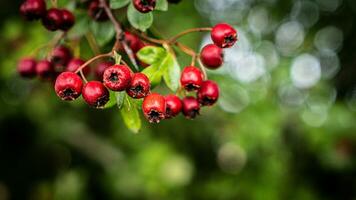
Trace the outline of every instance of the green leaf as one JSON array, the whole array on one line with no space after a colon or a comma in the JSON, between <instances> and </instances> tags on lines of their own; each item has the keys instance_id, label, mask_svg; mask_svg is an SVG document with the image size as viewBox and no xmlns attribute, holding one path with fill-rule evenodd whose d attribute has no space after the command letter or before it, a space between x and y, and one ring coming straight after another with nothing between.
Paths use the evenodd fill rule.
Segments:
<instances>
[{"instance_id":1,"label":"green leaf","mask_svg":"<svg viewBox=\"0 0 356 200\"><path fill-rule=\"evenodd\" d=\"M175 57L175 56L170 53L167 54L166 65L167 65L166 69L163 74L163 77L166 84L171 90L175 92L179 88L179 84L180 72L181 72L180 67Z\"/></svg>"},{"instance_id":2,"label":"green leaf","mask_svg":"<svg viewBox=\"0 0 356 200\"><path fill-rule=\"evenodd\" d=\"M116 103L117 102L115 92L114 92L110 90L109 91L110 95L109 97L109 101L105 104L104 109L110 108L114 106Z\"/></svg>"},{"instance_id":3,"label":"green leaf","mask_svg":"<svg viewBox=\"0 0 356 200\"><path fill-rule=\"evenodd\" d=\"M121 8L129 4L130 2L130 0L110 0L110 6L112 9L116 9Z\"/></svg>"},{"instance_id":4,"label":"green leaf","mask_svg":"<svg viewBox=\"0 0 356 200\"><path fill-rule=\"evenodd\" d=\"M156 3L155 10L166 11L168 10L168 4L167 0L157 0Z\"/></svg>"},{"instance_id":5,"label":"green leaf","mask_svg":"<svg viewBox=\"0 0 356 200\"><path fill-rule=\"evenodd\" d=\"M115 93L116 97L116 100L118 108L121 109L123 105L126 94L125 92L117 92Z\"/></svg>"},{"instance_id":6,"label":"green leaf","mask_svg":"<svg viewBox=\"0 0 356 200\"><path fill-rule=\"evenodd\" d=\"M115 35L115 31L113 26L111 22L110 21L104 22L97 22L93 21L90 27L94 35L99 46L102 46L106 44L111 41L114 37Z\"/></svg>"},{"instance_id":7,"label":"green leaf","mask_svg":"<svg viewBox=\"0 0 356 200\"><path fill-rule=\"evenodd\" d=\"M162 73L159 69L160 67L160 63L156 63L144 69L142 72L143 73L149 78L151 85L152 88L160 84L162 77Z\"/></svg>"},{"instance_id":8,"label":"green leaf","mask_svg":"<svg viewBox=\"0 0 356 200\"><path fill-rule=\"evenodd\" d=\"M120 64L122 57L122 56L115 51L114 52L114 57L113 55L115 62L115 64Z\"/></svg>"},{"instance_id":9,"label":"green leaf","mask_svg":"<svg viewBox=\"0 0 356 200\"><path fill-rule=\"evenodd\" d=\"M153 21L153 16L152 12L147 13L145 14L140 12L136 10L132 4L130 4L128 8L127 13L128 20L133 27L142 31L145 31L152 25Z\"/></svg>"},{"instance_id":10,"label":"green leaf","mask_svg":"<svg viewBox=\"0 0 356 200\"><path fill-rule=\"evenodd\" d=\"M166 51L165 49L161 47L147 46L143 48L137 53L138 58L143 62L147 64L153 65L151 64L158 62L164 58Z\"/></svg>"},{"instance_id":11,"label":"green leaf","mask_svg":"<svg viewBox=\"0 0 356 200\"><path fill-rule=\"evenodd\" d=\"M141 119L139 113L139 111L137 105L134 101L136 100L132 99L126 95L125 94L124 102L121 111L120 111L124 122L127 127L133 132L137 134L141 127Z\"/></svg>"}]
</instances>

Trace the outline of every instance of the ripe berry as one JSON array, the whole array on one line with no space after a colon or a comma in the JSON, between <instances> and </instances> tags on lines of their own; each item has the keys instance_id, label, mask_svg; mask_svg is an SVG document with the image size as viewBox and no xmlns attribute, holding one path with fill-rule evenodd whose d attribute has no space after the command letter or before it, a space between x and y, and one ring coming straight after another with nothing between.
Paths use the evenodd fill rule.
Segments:
<instances>
[{"instance_id":1,"label":"ripe berry","mask_svg":"<svg viewBox=\"0 0 356 200\"><path fill-rule=\"evenodd\" d=\"M50 60L54 65L59 66L66 66L72 57L72 54L70 50L66 47L61 45L54 48L51 53L51 57Z\"/></svg>"},{"instance_id":2,"label":"ripe berry","mask_svg":"<svg viewBox=\"0 0 356 200\"><path fill-rule=\"evenodd\" d=\"M53 65L50 61L46 60L42 60L38 62L36 66L36 72L39 77L43 79L48 80L52 78L54 74L54 69Z\"/></svg>"},{"instance_id":3,"label":"ripe berry","mask_svg":"<svg viewBox=\"0 0 356 200\"><path fill-rule=\"evenodd\" d=\"M136 9L140 12L143 13L147 13L153 11L156 5L156 0L133 0L133 4Z\"/></svg>"},{"instance_id":4,"label":"ripe berry","mask_svg":"<svg viewBox=\"0 0 356 200\"><path fill-rule=\"evenodd\" d=\"M219 47L214 44L208 44L202 49L201 54L201 60L205 67L209 68L210 69L216 69L220 67L223 63L223 50Z\"/></svg>"},{"instance_id":5,"label":"ripe berry","mask_svg":"<svg viewBox=\"0 0 356 200\"><path fill-rule=\"evenodd\" d=\"M20 7L20 12L23 17L28 20L37 20L41 18L45 15L46 11L46 4L44 0L27 0L23 2Z\"/></svg>"},{"instance_id":6,"label":"ripe berry","mask_svg":"<svg viewBox=\"0 0 356 200\"><path fill-rule=\"evenodd\" d=\"M89 105L96 108L103 108L105 105L109 100L109 92L101 82L97 81L90 81L84 85L82 93L84 99L87 103Z\"/></svg>"},{"instance_id":7,"label":"ripe berry","mask_svg":"<svg viewBox=\"0 0 356 200\"><path fill-rule=\"evenodd\" d=\"M166 103L166 107L165 118L169 119L170 118L177 116L181 111L182 109L182 103L180 99L180 98L175 95L167 95L165 98Z\"/></svg>"},{"instance_id":8,"label":"ripe berry","mask_svg":"<svg viewBox=\"0 0 356 200\"><path fill-rule=\"evenodd\" d=\"M130 97L138 99L147 96L150 91L150 82L148 78L145 74L141 73L135 73L132 77L131 82L129 86L126 90L127 93Z\"/></svg>"},{"instance_id":9,"label":"ripe berry","mask_svg":"<svg viewBox=\"0 0 356 200\"><path fill-rule=\"evenodd\" d=\"M62 11L61 9L63 21L60 27L58 28L64 31L68 31L74 24L75 22L75 18L73 14L69 11L65 9L63 9Z\"/></svg>"},{"instance_id":10,"label":"ripe berry","mask_svg":"<svg viewBox=\"0 0 356 200\"><path fill-rule=\"evenodd\" d=\"M200 104L204 106L210 106L214 104L218 100L219 96L219 88L217 84L213 81L209 80L205 81L204 81L199 90L197 94L197 97Z\"/></svg>"},{"instance_id":11,"label":"ripe berry","mask_svg":"<svg viewBox=\"0 0 356 200\"><path fill-rule=\"evenodd\" d=\"M97 21L104 21L108 20L108 17L103 7L101 6L99 1L97 0L93 0L89 5L88 11L88 15L92 18Z\"/></svg>"},{"instance_id":12,"label":"ripe berry","mask_svg":"<svg viewBox=\"0 0 356 200\"><path fill-rule=\"evenodd\" d=\"M152 123L158 123L165 118L166 104L165 99L162 95L155 93L153 93L144 98L142 105L142 108L144 115L149 122Z\"/></svg>"},{"instance_id":13,"label":"ripe berry","mask_svg":"<svg viewBox=\"0 0 356 200\"><path fill-rule=\"evenodd\" d=\"M126 41L128 45L134 53L138 52L140 49L144 47L144 43L141 41L139 37L131 33L126 31L125 34L125 41Z\"/></svg>"},{"instance_id":14,"label":"ripe berry","mask_svg":"<svg viewBox=\"0 0 356 200\"><path fill-rule=\"evenodd\" d=\"M113 65L115 63L108 61L106 62L102 62L98 64L95 70L95 74L97 79L100 80L102 80L105 69Z\"/></svg>"},{"instance_id":15,"label":"ripe berry","mask_svg":"<svg viewBox=\"0 0 356 200\"><path fill-rule=\"evenodd\" d=\"M56 8L52 8L48 10L47 11L47 12L43 18L42 19L42 23L45 27L47 29L50 31L55 31L62 27L63 21L63 16L62 11Z\"/></svg>"},{"instance_id":16,"label":"ripe berry","mask_svg":"<svg viewBox=\"0 0 356 200\"><path fill-rule=\"evenodd\" d=\"M73 100L79 97L82 91L82 88L83 84L81 78L76 74L72 72L62 72L57 78L55 84L55 89L57 96L58 96L63 100Z\"/></svg>"},{"instance_id":17,"label":"ripe berry","mask_svg":"<svg viewBox=\"0 0 356 200\"><path fill-rule=\"evenodd\" d=\"M215 44L220 47L223 48L228 48L234 45L237 40L237 33L235 29L228 24L224 23L221 23L214 26L211 32L211 37Z\"/></svg>"},{"instance_id":18,"label":"ripe berry","mask_svg":"<svg viewBox=\"0 0 356 200\"><path fill-rule=\"evenodd\" d=\"M86 62L85 61L81 59L77 58L72 58L74 59L71 59L67 65L66 70L64 71L74 72L82 65ZM83 72L85 76L89 75L90 71L90 67L88 66L86 66L83 70Z\"/></svg>"},{"instance_id":19,"label":"ripe berry","mask_svg":"<svg viewBox=\"0 0 356 200\"><path fill-rule=\"evenodd\" d=\"M36 61L32 58L24 58L19 61L17 68L18 73L23 77L28 78L32 78L36 76Z\"/></svg>"},{"instance_id":20,"label":"ripe berry","mask_svg":"<svg viewBox=\"0 0 356 200\"><path fill-rule=\"evenodd\" d=\"M123 91L127 89L130 85L130 83L132 79L132 73L130 69L127 66L123 65L114 65L109 67L104 71L103 78L103 82L105 86L114 91Z\"/></svg>"},{"instance_id":21,"label":"ripe berry","mask_svg":"<svg viewBox=\"0 0 356 200\"><path fill-rule=\"evenodd\" d=\"M200 106L198 100L196 98L189 96L191 97L185 97L182 101L182 111L184 115L187 119L194 119L198 114L199 116Z\"/></svg>"},{"instance_id":22,"label":"ripe berry","mask_svg":"<svg viewBox=\"0 0 356 200\"><path fill-rule=\"evenodd\" d=\"M188 91L191 91L199 89L203 81L203 74L199 68L192 66L188 66L186 67L185 67L181 75L180 81L182 86Z\"/></svg>"}]
</instances>

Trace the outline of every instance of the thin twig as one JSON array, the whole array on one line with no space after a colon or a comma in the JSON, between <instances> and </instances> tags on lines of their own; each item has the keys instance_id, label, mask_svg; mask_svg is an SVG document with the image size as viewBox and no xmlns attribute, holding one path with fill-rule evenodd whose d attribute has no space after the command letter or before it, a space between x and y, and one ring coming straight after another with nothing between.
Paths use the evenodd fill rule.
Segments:
<instances>
[{"instance_id":1,"label":"thin twig","mask_svg":"<svg viewBox=\"0 0 356 200\"><path fill-rule=\"evenodd\" d=\"M88 82L83 72L83 70L79 70L79 72L81 76L85 83L87 83Z\"/></svg>"},{"instance_id":2,"label":"thin twig","mask_svg":"<svg viewBox=\"0 0 356 200\"><path fill-rule=\"evenodd\" d=\"M204 76L204 80L207 80L208 78L207 71L206 73L205 67L201 61L200 56L201 55L197 55L197 59L200 67L202 71Z\"/></svg>"},{"instance_id":3,"label":"thin twig","mask_svg":"<svg viewBox=\"0 0 356 200\"><path fill-rule=\"evenodd\" d=\"M189 29L179 33L176 35L170 38L168 41L169 44L175 43L177 40L178 39L183 36L189 33L196 32L201 32L210 31L213 29L209 27L205 27L207 28L197 28Z\"/></svg>"},{"instance_id":4,"label":"thin twig","mask_svg":"<svg viewBox=\"0 0 356 200\"><path fill-rule=\"evenodd\" d=\"M112 54L114 53L110 52L105 54L100 54L92 58L79 67L75 72L76 73L77 73L83 69L91 63L98 59L106 57L111 57L114 55Z\"/></svg>"}]
</instances>

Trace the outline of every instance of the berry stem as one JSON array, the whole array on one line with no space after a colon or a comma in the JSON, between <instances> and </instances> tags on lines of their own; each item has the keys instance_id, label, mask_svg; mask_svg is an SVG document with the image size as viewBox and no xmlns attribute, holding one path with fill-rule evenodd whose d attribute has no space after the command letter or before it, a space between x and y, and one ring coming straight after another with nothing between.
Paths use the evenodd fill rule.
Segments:
<instances>
[{"instance_id":1,"label":"berry stem","mask_svg":"<svg viewBox=\"0 0 356 200\"><path fill-rule=\"evenodd\" d=\"M56 8L57 6L57 0L51 0L52 7Z\"/></svg>"},{"instance_id":2,"label":"berry stem","mask_svg":"<svg viewBox=\"0 0 356 200\"><path fill-rule=\"evenodd\" d=\"M176 35L172 37L168 40L168 43L171 44L175 43L179 38L187 34L194 32L201 32L210 31L213 29L210 27L207 27L203 28L198 28L188 29L184 31L179 33Z\"/></svg>"},{"instance_id":3,"label":"berry stem","mask_svg":"<svg viewBox=\"0 0 356 200\"><path fill-rule=\"evenodd\" d=\"M76 73L80 72L83 69L91 63L98 59L106 57L112 57L113 53L112 55L112 52L111 52L104 54L100 54L92 58L79 67L75 72Z\"/></svg>"},{"instance_id":4,"label":"berry stem","mask_svg":"<svg viewBox=\"0 0 356 200\"><path fill-rule=\"evenodd\" d=\"M82 70L79 70L79 72L81 76L85 83L87 83L88 82Z\"/></svg>"},{"instance_id":5,"label":"berry stem","mask_svg":"<svg viewBox=\"0 0 356 200\"><path fill-rule=\"evenodd\" d=\"M201 63L200 55L197 55L197 59L199 64L199 66L201 69L203 73L204 77L203 79L206 80L208 80L208 76L204 66L202 62Z\"/></svg>"}]
</instances>

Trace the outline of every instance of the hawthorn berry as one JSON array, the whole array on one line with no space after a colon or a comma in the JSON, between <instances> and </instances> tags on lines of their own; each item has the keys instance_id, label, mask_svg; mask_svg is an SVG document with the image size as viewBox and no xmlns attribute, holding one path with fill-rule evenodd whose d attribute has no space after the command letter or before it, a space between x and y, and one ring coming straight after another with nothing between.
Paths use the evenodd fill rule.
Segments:
<instances>
[{"instance_id":1,"label":"hawthorn berry","mask_svg":"<svg viewBox=\"0 0 356 200\"><path fill-rule=\"evenodd\" d=\"M114 63L109 61L105 62L102 62L97 65L95 69L95 75L97 79L102 80L105 69L113 65L114 65Z\"/></svg>"},{"instance_id":2,"label":"hawthorn berry","mask_svg":"<svg viewBox=\"0 0 356 200\"><path fill-rule=\"evenodd\" d=\"M72 54L71 51L65 46L61 45L54 48L51 53L50 60L55 66L66 66L71 59L72 58Z\"/></svg>"},{"instance_id":3,"label":"hawthorn berry","mask_svg":"<svg viewBox=\"0 0 356 200\"><path fill-rule=\"evenodd\" d=\"M182 111L184 116L188 119L192 119L196 118L197 114L198 116L200 111L200 106L198 100L196 98L189 96L190 97L185 97L182 101Z\"/></svg>"},{"instance_id":4,"label":"hawthorn berry","mask_svg":"<svg viewBox=\"0 0 356 200\"><path fill-rule=\"evenodd\" d=\"M123 91L127 89L130 85L132 78L132 74L131 69L124 65L114 65L105 69L104 73L103 74L103 82L105 86L111 90L116 91Z\"/></svg>"},{"instance_id":5,"label":"hawthorn berry","mask_svg":"<svg viewBox=\"0 0 356 200\"><path fill-rule=\"evenodd\" d=\"M85 61L79 58L72 58L68 63L65 71L73 72L77 71L78 68L85 63ZM90 71L90 69L87 65L83 70L84 75L89 75Z\"/></svg>"},{"instance_id":6,"label":"hawthorn berry","mask_svg":"<svg viewBox=\"0 0 356 200\"><path fill-rule=\"evenodd\" d=\"M62 11L56 8L52 8L48 10L47 11L45 15L42 19L42 23L45 27L47 30L51 31L55 31L61 28L64 20Z\"/></svg>"},{"instance_id":7,"label":"hawthorn berry","mask_svg":"<svg viewBox=\"0 0 356 200\"><path fill-rule=\"evenodd\" d=\"M143 13L147 13L153 11L156 5L156 0L134 0L132 1L134 6L139 12Z\"/></svg>"},{"instance_id":8,"label":"hawthorn berry","mask_svg":"<svg viewBox=\"0 0 356 200\"><path fill-rule=\"evenodd\" d=\"M142 98L148 95L150 91L150 82L148 78L145 74L141 73L135 73L132 77L131 82L129 86L126 90L127 93L130 97L135 98L137 99Z\"/></svg>"},{"instance_id":9,"label":"hawthorn berry","mask_svg":"<svg viewBox=\"0 0 356 200\"><path fill-rule=\"evenodd\" d=\"M131 33L126 31L125 34L125 41L126 41L128 45L134 53L138 52L139 50L145 46L145 44L141 41L139 37Z\"/></svg>"},{"instance_id":10,"label":"hawthorn berry","mask_svg":"<svg viewBox=\"0 0 356 200\"><path fill-rule=\"evenodd\" d=\"M23 17L28 20L37 20L41 18L45 15L46 11L46 2L43 0L27 0L23 2L20 7L20 12Z\"/></svg>"},{"instance_id":11,"label":"hawthorn berry","mask_svg":"<svg viewBox=\"0 0 356 200\"><path fill-rule=\"evenodd\" d=\"M17 66L17 70L20 75L25 78L32 78L36 76L36 61L32 58L24 58L19 61Z\"/></svg>"},{"instance_id":12,"label":"hawthorn berry","mask_svg":"<svg viewBox=\"0 0 356 200\"><path fill-rule=\"evenodd\" d=\"M216 103L219 97L219 88L217 84L213 81L209 80L207 80L202 83L201 87L198 92L197 95L198 100L201 105L206 106L210 106Z\"/></svg>"},{"instance_id":13,"label":"hawthorn berry","mask_svg":"<svg viewBox=\"0 0 356 200\"><path fill-rule=\"evenodd\" d=\"M193 91L199 89L201 84L202 84L204 76L200 69L196 67L192 66L188 66L184 68L180 78L181 85L188 91Z\"/></svg>"},{"instance_id":14,"label":"hawthorn berry","mask_svg":"<svg viewBox=\"0 0 356 200\"><path fill-rule=\"evenodd\" d=\"M48 80L52 78L55 73L54 74L54 69L53 65L50 61L46 60L42 60L38 62L36 66L36 72L39 77L43 79Z\"/></svg>"},{"instance_id":15,"label":"hawthorn berry","mask_svg":"<svg viewBox=\"0 0 356 200\"><path fill-rule=\"evenodd\" d=\"M152 123L158 123L165 118L166 106L165 98L161 95L156 93L152 93L144 98L142 105L142 108L144 115L149 122Z\"/></svg>"},{"instance_id":16,"label":"hawthorn berry","mask_svg":"<svg viewBox=\"0 0 356 200\"><path fill-rule=\"evenodd\" d=\"M211 37L214 43L219 47L224 48L228 48L234 45L238 38L237 37L237 31L232 27L228 24L224 23L221 23L214 26L211 32Z\"/></svg>"},{"instance_id":17,"label":"hawthorn berry","mask_svg":"<svg viewBox=\"0 0 356 200\"><path fill-rule=\"evenodd\" d=\"M89 5L88 11L88 15L93 19L97 21L104 21L108 20L108 17L103 7L101 6L99 1L97 0L93 0Z\"/></svg>"},{"instance_id":18,"label":"hawthorn berry","mask_svg":"<svg viewBox=\"0 0 356 200\"><path fill-rule=\"evenodd\" d=\"M105 105L109 100L109 92L106 88L101 82L97 81L89 81L89 82L85 84L83 88L82 93L84 99L87 103L89 105L96 108L103 108Z\"/></svg>"},{"instance_id":19,"label":"hawthorn berry","mask_svg":"<svg viewBox=\"0 0 356 200\"><path fill-rule=\"evenodd\" d=\"M55 82L55 91L57 95L58 96L63 100L71 101L79 97L82 91L83 84L81 78L76 74L72 72L62 72L57 78Z\"/></svg>"},{"instance_id":20,"label":"hawthorn berry","mask_svg":"<svg viewBox=\"0 0 356 200\"><path fill-rule=\"evenodd\" d=\"M165 95L166 107L165 118L170 119L168 118L172 118L176 116L181 112L182 108L182 104L181 100L178 96L174 95L167 95L166 97Z\"/></svg>"},{"instance_id":21,"label":"hawthorn berry","mask_svg":"<svg viewBox=\"0 0 356 200\"><path fill-rule=\"evenodd\" d=\"M73 14L69 10L63 9L60 11L62 12L62 16L63 20L61 26L58 28L64 31L68 31L74 24L75 22L75 18Z\"/></svg>"},{"instance_id":22,"label":"hawthorn berry","mask_svg":"<svg viewBox=\"0 0 356 200\"><path fill-rule=\"evenodd\" d=\"M202 49L201 54L201 60L205 67L209 68L210 69L216 69L220 67L223 63L223 50L219 47L214 44L208 44Z\"/></svg>"}]
</instances>

